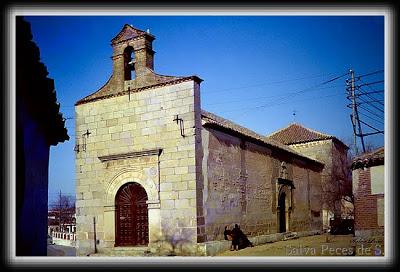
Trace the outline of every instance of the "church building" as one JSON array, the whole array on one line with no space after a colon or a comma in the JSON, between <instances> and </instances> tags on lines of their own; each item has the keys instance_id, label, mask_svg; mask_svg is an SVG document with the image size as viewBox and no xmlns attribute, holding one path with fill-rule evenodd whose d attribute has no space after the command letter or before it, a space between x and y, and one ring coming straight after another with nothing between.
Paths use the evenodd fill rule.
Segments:
<instances>
[{"instance_id":1,"label":"church building","mask_svg":"<svg viewBox=\"0 0 400 272\"><path fill-rule=\"evenodd\" d=\"M332 135L327 134L305 127L298 123L292 123L286 127L274 132L267 137L280 142L304 155L315 159L324 163L324 168L321 174L322 194L322 206L323 228L326 232L330 227L330 223L331 219L347 216L346 209L349 205L345 198L351 196L352 192L352 184L350 167L351 163L348 157L348 153L349 147L336 137ZM349 204L352 211L353 205Z\"/></svg>"},{"instance_id":2,"label":"church building","mask_svg":"<svg viewBox=\"0 0 400 272\"><path fill-rule=\"evenodd\" d=\"M147 252L156 255L165 255L169 254L207 256L229 249L230 242L223 239L224 226L238 224L254 245L282 239L291 235L312 235L322 231L321 176L324 166L322 162L300 153L280 142L258 134L232 122L201 109L201 79L196 76L181 77L160 75L154 72L154 52L152 46L155 36L126 24L117 36L111 39L113 72L106 84L97 91L76 102L76 194L77 254L134 255Z\"/></svg>"}]
</instances>

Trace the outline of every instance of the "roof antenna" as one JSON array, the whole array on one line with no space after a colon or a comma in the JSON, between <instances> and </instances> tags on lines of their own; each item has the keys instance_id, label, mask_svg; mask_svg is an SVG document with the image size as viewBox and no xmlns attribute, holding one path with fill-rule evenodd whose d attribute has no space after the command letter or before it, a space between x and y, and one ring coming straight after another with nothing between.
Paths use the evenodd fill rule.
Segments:
<instances>
[{"instance_id":1,"label":"roof antenna","mask_svg":"<svg viewBox=\"0 0 400 272\"><path fill-rule=\"evenodd\" d=\"M292 114L293 116L293 122L296 122L296 112L298 111L295 110L294 109Z\"/></svg>"}]
</instances>

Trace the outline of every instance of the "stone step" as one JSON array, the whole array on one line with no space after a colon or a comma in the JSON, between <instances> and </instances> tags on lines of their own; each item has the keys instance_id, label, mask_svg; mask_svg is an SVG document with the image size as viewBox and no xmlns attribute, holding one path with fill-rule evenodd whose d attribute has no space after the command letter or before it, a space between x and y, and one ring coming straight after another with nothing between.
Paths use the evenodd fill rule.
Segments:
<instances>
[{"instance_id":1,"label":"stone step","mask_svg":"<svg viewBox=\"0 0 400 272\"><path fill-rule=\"evenodd\" d=\"M90 256L150 256L151 254L148 248L149 247L117 247L113 248L104 250L104 252L94 254L90 254Z\"/></svg>"}]
</instances>

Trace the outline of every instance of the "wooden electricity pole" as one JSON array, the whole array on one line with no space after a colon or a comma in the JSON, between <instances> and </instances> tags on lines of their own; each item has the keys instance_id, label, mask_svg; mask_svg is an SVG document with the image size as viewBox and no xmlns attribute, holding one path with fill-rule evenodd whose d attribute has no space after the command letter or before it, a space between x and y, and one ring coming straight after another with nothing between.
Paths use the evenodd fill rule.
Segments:
<instances>
[{"instance_id":1,"label":"wooden electricity pole","mask_svg":"<svg viewBox=\"0 0 400 272\"><path fill-rule=\"evenodd\" d=\"M359 118L356 100L355 87L355 81L354 70L350 70L351 78L351 90L352 110L352 121L353 127L354 143L356 155L358 152L356 137L358 136L361 138L361 142L363 150L364 153L365 151L365 147L362 130ZM357 124L358 126L358 135L357 132Z\"/></svg>"}]
</instances>

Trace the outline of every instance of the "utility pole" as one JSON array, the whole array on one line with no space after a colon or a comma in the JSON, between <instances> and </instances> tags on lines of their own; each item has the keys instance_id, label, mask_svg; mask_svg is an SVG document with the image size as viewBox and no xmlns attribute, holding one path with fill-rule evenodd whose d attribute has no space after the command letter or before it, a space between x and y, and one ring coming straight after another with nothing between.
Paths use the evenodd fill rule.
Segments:
<instances>
[{"instance_id":1,"label":"utility pole","mask_svg":"<svg viewBox=\"0 0 400 272\"><path fill-rule=\"evenodd\" d=\"M359 81L364 77L381 72L379 71L355 77L354 70L350 69L349 74L350 74L350 78L346 80L347 99L350 100L350 104L346 106L352 109L352 113L350 115L351 120L353 129L354 143L354 148L355 154L358 154L357 137L360 137L363 152L366 152L364 140L364 137L377 134L384 134L384 130L380 130L364 121L360 120L359 114L359 110L361 110L361 114L379 123L380 121L364 113L363 110L368 112L369 114L376 115L377 118L382 118L374 112L367 108L366 108L369 103L371 107L383 113L385 111L372 104L378 102L383 106L384 104L380 102L380 100L375 97L370 96L369 94L383 92L383 90L377 91L371 88L372 92L367 92L360 87L383 82L383 80L379 81L375 81L370 83L364 83L360 85L355 84L356 80ZM367 133L363 133L361 124L362 124L374 130L374 132ZM357 102L356 99L357 98L362 102ZM367 97L360 97L364 95ZM369 98L369 101L365 100Z\"/></svg>"},{"instance_id":2,"label":"utility pole","mask_svg":"<svg viewBox=\"0 0 400 272\"><path fill-rule=\"evenodd\" d=\"M350 89L351 94L352 110L352 116L351 114L353 129L353 136L354 142L353 142L356 154L358 153L356 137L356 126L355 107L355 97L354 78L354 71L352 70L350 70L351 78L351 91Z\"/></svg>"},{"instance_id":3,"label":"utility pole","mask_svg":"<svg viewBox=\"0 0 400 272\"><path fill-rule=\"evenodd\" d=\"M357 136L361 137L361 143L363 148L363 152L365 152L365 146L363 137L362 130L358 114L356 99L355 88L355 81L354 70L350 70L351 78L351 90L352 110L352 115L353 133L354 139L355 153L358 154L357 142L356 140ZM358 134L357 133L357 123L358 125Z\"/></svg>"}]
</instances>

